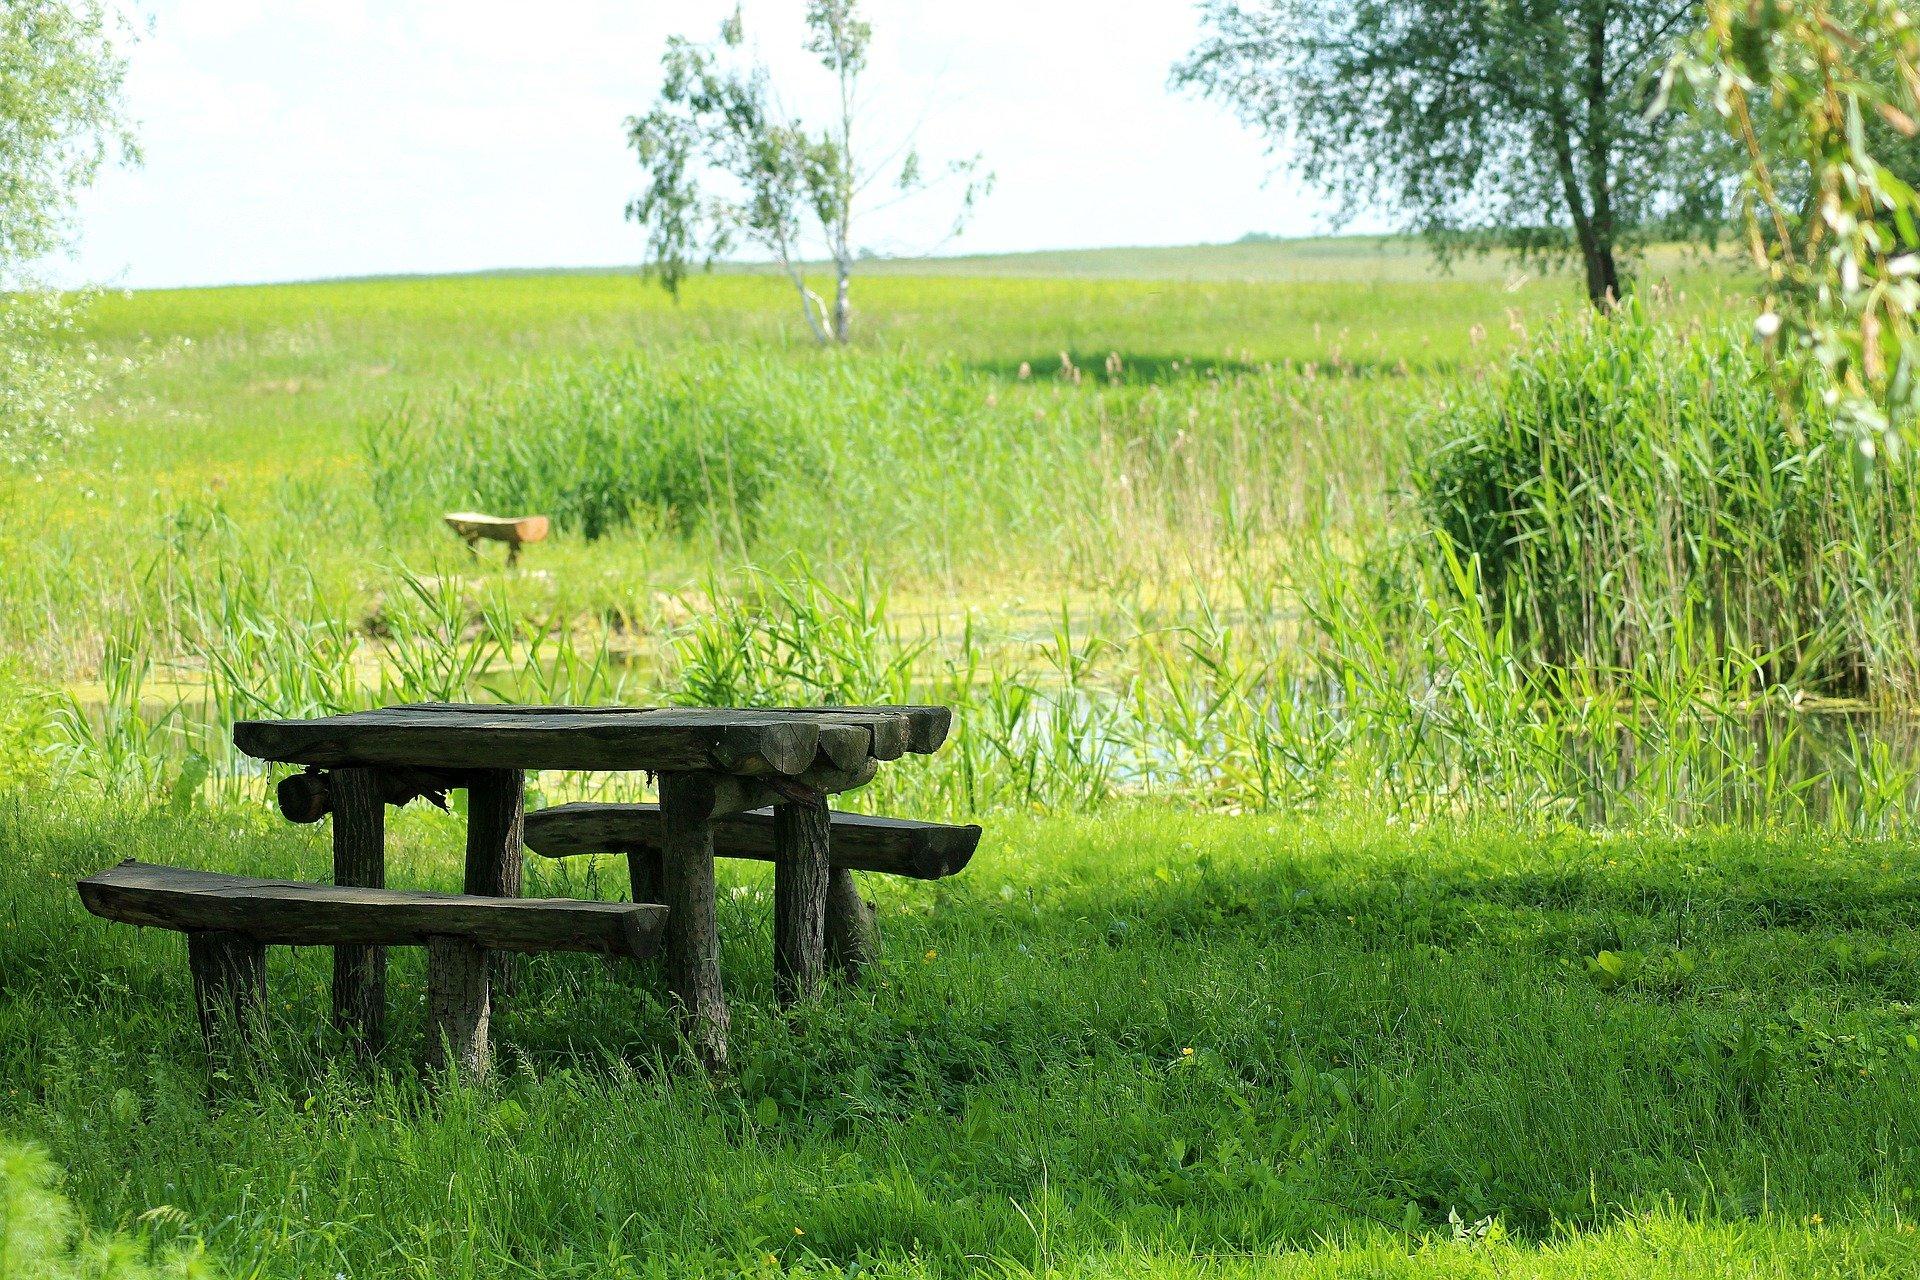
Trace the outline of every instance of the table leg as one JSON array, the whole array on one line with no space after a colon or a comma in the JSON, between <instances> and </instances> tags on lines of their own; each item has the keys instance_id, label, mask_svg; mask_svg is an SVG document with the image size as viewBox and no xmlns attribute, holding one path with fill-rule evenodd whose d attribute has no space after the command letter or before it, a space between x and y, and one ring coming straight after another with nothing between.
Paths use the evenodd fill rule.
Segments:
<instances>
[{"instance_id":1,"label":"table leg","mask_svg":"<svg viewBox=\"0 0 1920 1280\"><path fill-rule=\"evenodd\" d=\"M879 957L879 934L872 907L860 894L852 871L836 867L829 872L826 900L825 936L827 960L849 978L857 978L864 968Z\"/></svg>"},{"instance_id":2,"label":"table leg","mask_svg":"<svg viewBox=\"0 0 1920 1280\"><path fill-rule=\"evenodd\" d=\"M522 889L525 774L521 770L493 769L472 772L468 781L468 815L464 893L492 897L519 897ZM512 956L495 953L490 966L495 980L505 995L512 985Z\"/></svg>"},{"instance_id":3,"label":"table leg","mask_svg":"<svg viewBox=\"0 0 1920 1280\"><path fill-rule=\"evenodd\" d=\"M377 769L343 768L331 772L333 867L335 885L384 889L384 803ZM342 944L334 949L333 1003L335 1023L366 1052L377 1050L384 1038L384 998L386 955L384 947Z\"/></svg>"},{"instance_id":4,"label":"table leg","mask_svg":"<svg viewBox=\"0 0 1920 1280\"><path fill-rule=\"evenodd\" d=\"M704 773L664 772L659 777L664 903L668 908L665 955L669 990L676 1000L683 1033L699 1060L711 1071L726 1066L729 1016L719 970L711 818L715 795L714 777Z\"/></svg>"},{"instance_id":5,"label":"table leg","mask_svg":"<svg viewBox=\"0 0 1920 1280\"><path fill-rule=\"evenodd\" d=\"M774 980L777 999L784 1005L812 997L818 992L824 968L826 905L829 873L828 852L830 817L826 797L816 792L806 799L782 801L774 806L775 871L774 910Z\"/></svg>"}]
</instances>

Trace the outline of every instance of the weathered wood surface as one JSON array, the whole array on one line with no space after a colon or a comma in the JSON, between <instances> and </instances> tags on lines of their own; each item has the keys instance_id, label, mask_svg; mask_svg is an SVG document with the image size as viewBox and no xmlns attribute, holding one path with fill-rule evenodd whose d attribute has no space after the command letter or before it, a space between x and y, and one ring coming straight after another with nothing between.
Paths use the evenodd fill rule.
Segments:
<instances>
[{"instance_id":1,"label":"weathered wood surface","mask_svg":"<svg viewBox=\"0 0 1920 1280\"><path fill-rule=\"evenodd\" d=\"M223 930L273 945L423 946L433 937L458 937L489 949L520 952L591 952L645 958L659 949L666 911L658 905L550 899L508 899L415 891L386 890L259 879L129 861L78 882L83 903L96 915L123 922L186 931Z\"/></svg>"},{"instance_id":2,"label":"weathered wood surface","mask_svg":"<svg viewBox=\"0 0 1920 1280\"><path fill-rule=\"evenodd\" d=\"M811 716L853 722L881 716L903 718L908 724L908 751L919 754L933 753L944 743L952 724L951 708L943 706L908 704L876 704L863 706L841 705L799 707L743 708L746 713L791 716ZM420 708L537 714L558 710L640 713L666 709L704 709L620 705L568 706L505 703L489 704L423 702L409 705Z\"/></svg>"},{"instance_id":3,"label":"weathered wood surface","mask_svg":"<svg viewBox=\"0 0 1920 1280\"><path fill-rule=\"evenodd\" d=\"M488 952L483 948L463 938L433 937L427 943L428 1012L426 1058L429 1068L454 1067L462 1078L477 1083L487 1075L490 1063L489 1037L491 1008Z\"/></svg>"},{"instance_id":4,"label":"weathered wood surface","mask_svg":"<svg viewBox=\"0 0 1920 1280\"><path fill-rule=\"evenodd\" d=\"M243 721L234 724L233 741L243 752L266 760L330 767L367 766L460 769L488 768L607 770L698 771L751 775L798 775L821 761L845 768L847 761L868 758L872 732L863 726L810 715L703 709L618 710L420 706L391 708L303 720Z\"/></svg>"},{"instance_id":5,"label":"weathered wood surface","mask_svg":"<svg viewBox=\"0 0 1920 1280\"><path fill-rule=\"evenodd\" d=\"M915 754L932 754L942 746L951 731L952 713L949 707L927 705L890 704L863 707L851 706L832 706L767 709L784 714L821 716L832 719L878 715L905 719L907 731L903 751Z\"/></svg>"},{"instance_id":6,"label":"weathered wood surface","mask_svg":"<svg viewBox=\"0 0 1920 1280\"><path fill-rule=\"evenodd\" d=\"M468 809L463 889L469 895L516 898L521 894L523 874L523 834L525 774L518 770L481 770L468 776ZM510 995L514 976L510 957L501 956L493 963L493 973L504 995Z\"/></svg>"},{"instance_id":7,"label":"weathered wood surface","mask_svg":"<svg viewBox=\"0 0 1920 1280\"><path fill-rule=\"evenodd\" d=\"M773 810L775 859L773 971L776 997L784 1005L813 997L818 992L824 970L825 921L828 874L830 814L825 797L816 793L806 798L777 805Z\"/></svg>"},{"instance_id":8,"label":"weathered wood surface","mask_svg":"<svg viewBox=\"0 0 1920 1280\"><path fill-rule=\"evenodd\" d=\"M750 777L728 774L713 774L715 785L712 817L717 819L778 804L792 799L840 793L866 785L877 773L880 761L868 759L856 769L843 770L828 764L820 764L793 777L775 775Z\"/></svg>"},{"instance_id":9,"label":"weathered wood surface","mask_svg":"<svg viewBox=\"0 0 1920 1280\"><path fill-rule=\"evenodd\" d=\"M839 870L880 872L930 880L955 874L967 865L981 840L981 827L832 812L829 846L830 866ZM526 846L540 855L557 858L584 854L658 851L661 842L659 807L653 804L572 803L534 811L525 817ZM715 819L711 826L715 855L771 861L777 852L774 810L766 807Z\"/></svg>"},{"instance_id":10,"label":"weathered wood surface","mask_svg":"<svg viewBox=\"0 0 1920 1280\"><path fill-rule=\"evenodd\" d=\"M188 933L188 954L198 1019L209 1053L219 1054L230 1037L237 1042L233 1047L240 1050L263 1033L262 1021L267 1001L264 944L244 935L220 930L202 930Z\"/></svg>"},{"instance_id":11,"label":"weathered wood surface","mask_svg":"<svg viewBox=\"0 0 1920 1280\"><path fill-rule=\"evenodd\" d=\"M384 805L378 773L363 769L344 769L336 773L330 788L335 813L332 833L334 885L378 890L384 888ZM335 948L332 990L334 1024L355 1039L363 1050L376 1050L384 1041L386 955L378 946L351 944Z\"/></svg>"},{"instance_id":12,"label":"weathered wood surface","mask_svg":"<svg viewBox=\"0 0 1920 1280\"><path fill-rule=\"evenodd\" d=\"M661 799L659 821L666 909L665 958L669 990L676 1001L682 1034L698 1060L711 1071L727 1065L729 1014L721 982L715 902L715 873L711 829L714 783L712 775L697 773L664 773L659 782Z\"/></svg>"},{"instance_id":13,"label":"weathered wood surface","mask_svg":"<svg viewBox=\"0 0 1920 1280\"><path fill-rule=\"evenodd\" d=\"M385 804L398 807L422 797L445 809L447 791L467 786L471 771L404 767L388 767L377 770L377 789ZM327 771L311 769L282 779L276 788L276 800L283 817L293 823L306 824L318 822L333 810L333 774Z\"/></svg>"},{"instance_id":14,"label":"weathered wood surface","mask_svg":"<svg viewBox=\"0 0 1920 1280\"><path fill-rule=\"evenodd\" d=\"M861 896L852 871L836 867L830 871L827 893L825 931L826 960L848 978L857 978L863 969L878 959L879 951L879 932L872 904Z\"/></svg>"}]
</instances>

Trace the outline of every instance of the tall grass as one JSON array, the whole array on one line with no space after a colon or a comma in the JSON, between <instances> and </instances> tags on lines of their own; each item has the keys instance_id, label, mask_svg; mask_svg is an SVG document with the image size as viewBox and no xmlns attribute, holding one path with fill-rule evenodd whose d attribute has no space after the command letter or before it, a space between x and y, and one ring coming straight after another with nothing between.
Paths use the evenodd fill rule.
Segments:
<instances>
[{"instance_id":1,"label":"tall grass","mask_svg":"<svg viewBox=\"0 0 1920 1280\"><path fill-rule=\"evenodd\" d=\"M1783 407L1768 384L1751 343L1714 325L1677 327L1634 307L1610 319L1563 321L1509 361L1499 377L1453 391L1429 412L1410 471L1424 514L1461 552L1478 559L1488 605L1512 622L1523 657L1556 666L1625 671L1681 660L1747 662L1756 681L1823 693L1911 701L1920 679L1920 469L1904 458L1866 468L1817 405Z\"/></svg>"}]
</instances>

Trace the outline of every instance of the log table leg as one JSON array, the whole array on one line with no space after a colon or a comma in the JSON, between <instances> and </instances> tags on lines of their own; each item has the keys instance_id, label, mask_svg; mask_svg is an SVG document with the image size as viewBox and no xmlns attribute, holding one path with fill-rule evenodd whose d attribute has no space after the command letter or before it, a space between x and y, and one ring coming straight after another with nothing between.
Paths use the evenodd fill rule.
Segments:
<instances>
[{"instance_id":1,"label":"log table leg","mask_svg":"<svg viewBox=\"0 0 1920 1280\"><path fill-rule=\"evenodd\" d=\"M478 1083L484 1079L490 1067L489 1025L490 1011L489 957L485 949L466 939L436 936L427 940L428 1018L426 1056L429 1069L454 1068L467 1083Z\"/></svg>"},{"instance_id":2,"label":"log table leg","mask_svg":"<svg viewBox=\"0 0 1920 1280\"><path fill-rule=\"evenodd\" d=\"M494 769L473 772L468 781L468 817L464 890L467 894L492 897L517 897L521 895L523 872L523 843L525 776L522 770ZM511 991L513 956L495 955L490 966L504 994Z\"/></svg>"},{"instance_id":3,"label":"log table leg","mask_svg":"<svg viewBox=\"0 0 1920 1280\"><path fill-rule=\"evenodd\" d=\"M188 933L189 964L199 1021L210 1056L217 1058L230 1037L235 1048L243 1048L260 1033L266 1002L265 945L252 938L227 931L209 930Z\"/></svg>"},{"instance_id":4,"label":"log table leg","mask_svg":"<svg viewBox=\"0 0 1920 1280\"><path fill-rule=\"evenodd\" d=\"M634 849L626 854L630 881L631 901L637 903L664 903L665 879L663 860L659 849Z\"/></svg>"},{"instance_id":5,"label":"log table leg","mask_svg":"<svg viewBox=\"0 0 1920 1280\"><path fill-rule=\"evenodd\" d=\"M377 770L362 768L343 768L332 771L330 783L332 797L334 884L384 889L384 804ZM363 1053L377 1050L384 1038L385 948L357 944L336 946L334 953L333 1000L335 1023L355 1040Z\"/></svg>"},{"instance_id":6,"label":"log table leg","mask_svg":"<svg viewBox=\"0 0 1920 1280\"><path fill-rule=\"evenodd\" d=\"M774 911L774 980L777 999L785 1006L816 995L824 969L825 929L829 870L828 855L830 816L825 795L815 793L806 799L778 802L774 808L775 870Z\"/></svg>"},{"instance_id":7,"label":"log table leg","mask_svg":"<svg viewBox=\"0 0 1920 1280\"><path fill-rule=\"evenodd\" d=\"M830 870L826 898L825 937L827 960L847 978L857 978L863 969L879 957L878 931L872 907L861 895L852 872L842 867Z\"/></svg>"},{"instance_id":8,"label":"log table leg","mask_svg":"<svg viewBox=\"0 0 1920 1280\"><path fill-rule=\"evenodd\" d=\"M665 955L669 990L677 1002L682 1031L700 1062L711 1071L726 1066L729 1015L721 984L715 904L715 876L711 818L715 797L715 780L706 773L664 772L659 778L662 859L664 875L664 903L668 908Z\"/></svg>"}]
</instances>

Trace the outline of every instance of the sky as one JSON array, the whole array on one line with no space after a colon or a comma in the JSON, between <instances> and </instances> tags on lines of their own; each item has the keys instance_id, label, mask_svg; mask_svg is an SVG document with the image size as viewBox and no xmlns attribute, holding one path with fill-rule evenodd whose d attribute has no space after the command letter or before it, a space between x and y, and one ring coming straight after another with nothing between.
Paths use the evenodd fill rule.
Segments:
<instances>
[{"instance_id":1,"label":"sky","mask_svg":"<svg viewBox=\"0 0 1920 1280\"><path fill-rule=\"evenodd\" d=\"M732 3L654 0L147 0L130 46L127 97L145 160L107 173L81 200L77 256L59 273L71 280L128 287L255 282L366 274L634 264L643 256L644 233L622 216L642 177L621 125L653 101L663 40L673 32L710 40ZM875 37L859 128L880 155L909 140L930 163L980 152L996 186L961 236L948 238L954 203L937 192L874 214L856 240L882 253L949 253L1229 241L1251 231L1291 235L1328 231L1328 201L1287 173L1223 107L1168 88L1168 70L1199 35L1198 11L1189 0L960 0L867 0ZM746 29L790 108L803 115L824 103L825 74L801 47L803 0L745 0Z\"/></svg>"}]
</instances>

